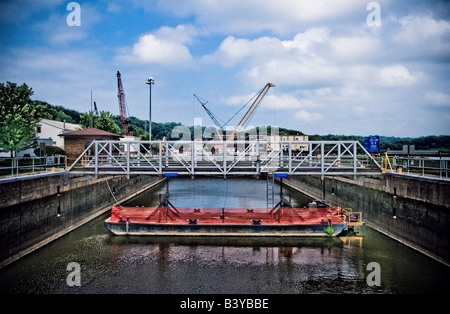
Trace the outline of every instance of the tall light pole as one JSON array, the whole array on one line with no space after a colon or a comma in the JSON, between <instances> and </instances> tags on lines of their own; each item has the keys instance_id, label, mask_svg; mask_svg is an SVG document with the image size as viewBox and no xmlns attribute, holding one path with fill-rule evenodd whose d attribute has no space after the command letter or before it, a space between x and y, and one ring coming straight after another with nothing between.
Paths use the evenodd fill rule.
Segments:
<instances>
[{"instance_id":1,"label":"tall light pole","mask_svg":"<svg viewBox=\"0 0 450 314\"><path fill-rule=\"evenodd\" d=\"M155 82L153 78L154 77L149 77L146 82L149 86L149 139L151 142L151 86L156 83Z\"/></svg>"}]
</instances>

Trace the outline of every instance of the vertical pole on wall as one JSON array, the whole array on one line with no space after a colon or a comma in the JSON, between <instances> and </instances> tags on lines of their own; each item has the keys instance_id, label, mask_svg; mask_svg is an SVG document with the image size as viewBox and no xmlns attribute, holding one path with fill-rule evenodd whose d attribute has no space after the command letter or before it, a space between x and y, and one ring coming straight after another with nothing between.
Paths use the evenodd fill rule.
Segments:
<instances>
[{"instance_id":1,"label":"vertical pole on wall","mask_svg":"<svg viewBox=\"0 0 450 314\"><path fill-rule=\"evenodd\" d=\"M357 173L357 144L355 141L353 144L353 171L354 179L356 179Z\"/></svg>"},{"instance_id":2,"label":"vertical pole on wall","mask_svg":"<svg viewBox=\"0 0 450 314\"><path fill-rule=\"evenodd\" d=\"M191 142L191 178L194 179L195 165L196 161L195 154L195 141Z\"/></svg>"},{"instance_id":3,"label":"vertical pole on wall","mask_svg":"<svg viewBox=\"0 0 450 314\"><path fill-rule=\"evenodd\" d=\"M223 166L224 180L226 177L227 170L226 155L226 149L227 143L224 139L223 144Z\"/></svg>"},{"instance_id":4,"label":"vertical pole on wall","mask_svg":"<svg viewBox=\"0 0 450 314\"><path fill-rule=\"evenodd\" d=\"M107 159L106 161L107 163L112 165L113 159L112 157L113 155L112 143L110 142L108 146L109 152L108 151L109 155L108 157L107 155Z\"/></svg>"},{"instance_id":5,"label":"vertical pole on wall","mask_svg":"<svg viewBox=\"0 0 450 314\"><path fill-rule=\"evenodd\" d=\"M324 175L324 144L323 142L319 145L321 145L321 153L320 157L321 169L321 177L323 181Z\"/></svg>"},{"instance_id":6,"label":"vertical pole on wall","mask_svg":"<svg viewBox=\"0 0 450 314\"><path fill-rule=\"evenodd\" d=\"M325 192L325 182L324 165L324 142L321 142L321 161L321 177L322 193L322 197L324 201L326 197Z\"/></svg>"},{"instance_id":7,"label":"vertical pole on wall","mask_svg":"<svg viewBox=\"0 0 450 314\"><path fill-rule=\"evenodd\" d=\"M98 177L98 145L97 141L94 141L95 159L95 175L97 179Z\"/></svg>"},{"instance_id":8,"label":"vertical pole on wall","mask_svg":"<svg viewBox=\"0 0 450 314\"><path fill-rule=\"evenodd\" d=\"M291 173L292 165L292 144L290 141L288 144L289 149L287 150L289 150L288 157L288 173Z\"/></svg>"},{"instance_id":9,"label":"vertical pole on wall","mask_svg":"<svg viewBox=\"0 0 450 314\"><path fill-rule=\"evenodd\" d=\"M259 174L260 174L259 168L260 164L259 145L260 147L259 142L258 140L256 143L256 173ZM267 152L267 149L266 150Z\"/></svg>"},{"instance_id":10,"label":"vertical pole on wall","mask_svg":"<svg viewBox=\"0 0 450 314\"><path fill-rule=\"evenodd\" d=\"M165 149L166 161L166 165L168 168L169 162L169 144L167 141L165 144Z\"/></svg>"},{"instance_id":11,"label":"vertical pole on wall","mask_svg":"<svg viewBox=\"0 0 450 314\"><path fill-rule=\"evenodd\" d=\"M130 143L128 140L127 145L127 179L131 178L130 177Z\"/></svg>"},{"instance_id":12,"label":"vertical pole on wall","mask_svg":"<svg viewBox=\"0 0 450 314\"><path fill-rule=\"evenodd\" d=\"M338 145L338 165L340 168L341 164L341 145L342 145L344 144L340 143Z\"/></svg>"},{"instance_id":13,"label":"vertical pole on wall","mask_svg":"<svg viewBox=\"0 0 450 314\"><path fill-rule=\"evenodd\" d=\"M162 174L162 145L163 147L161 140L159 143L159 174Z\"/></svg>"}]
</instances>

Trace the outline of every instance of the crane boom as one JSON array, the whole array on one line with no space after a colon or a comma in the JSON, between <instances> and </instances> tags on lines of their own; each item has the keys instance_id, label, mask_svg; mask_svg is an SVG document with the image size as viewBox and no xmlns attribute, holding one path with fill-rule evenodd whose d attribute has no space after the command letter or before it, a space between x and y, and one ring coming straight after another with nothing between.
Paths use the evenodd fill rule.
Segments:
<instances>
[{"instance_id":1,"label":"crane boom","mask_svg":"<svg viewBox=\"0 0 450 314\"><path fill-rule=\"evenodd\" d=\"M121 79L121 75L119 71L117 71L118 91L118 100L120 112L120 116L122 127L122 131L124 135L128 135L128 122L126 110L125 97Z\"/></svg>"},{"instance_id":2,"label":"crane boom","mask_svg":"<svg viewBox=\"0 0 450 314\"><path fill-rule=\"evenodd\" d=\"M239 123L232 133L230 135L227 140L228 141L229 141L233 140L236 135L243 127L248 120L255 111L269 89L270 88L276 86L270 82L265 85L265 86L258 95L252 104L249 109Z\"/></svg>"},{"instance_id":3,"label":"crane boom","mask_svg":"<svg viewBox=\"0 0 450 314\"><path fill-rule=\"evenodd\" d=\"M94 103L94 110L96 117L99 117L99 114L97 106L95 100Z\"/></svg>"},{"instance_id":4,"label":"crane boom","mask_svg":"<svg viewBox=\"0 0 450 314\"><path fill-rule=\"evenodd\" d=\"M195 97L202 106L213 121L216 125L218 128L222 129L223 126L220 124L213 114L206 106L207 102L203 102L198 98L196 94L194 94Z\"/></svg>"}]
</instances>

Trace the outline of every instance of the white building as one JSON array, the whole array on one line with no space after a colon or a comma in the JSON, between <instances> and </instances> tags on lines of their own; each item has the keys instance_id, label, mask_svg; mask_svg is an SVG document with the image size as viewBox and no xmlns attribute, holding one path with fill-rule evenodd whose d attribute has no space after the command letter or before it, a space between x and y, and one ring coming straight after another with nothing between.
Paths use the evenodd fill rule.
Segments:
<instances>
[{"instance_id":1,"label":"white building","mask_svg":"<svg viewBox=\"0 0 450 314\"><path fill-rule=\"evenodd\" d=\"M294 151L298 151L302 150L304 151L308 151L308 144L294 143L297 142L307 142L309 139L309 135L304 135L297 134L293 135L267 135L266 140L272 142L280 142L278 141L287 142L293 142L291 145L291 149ZM279 149L278 144L276 148L274 144L269 144L269 150L278 149Z\"/></svg>"},{"instance_id":2,"label":"white building","mask_svg":"<svg viewBox=\"0 0 450 314\"><path fill-rule=\"evenodd\" d=\"M43 119L39 122L37 130L36 135L39 139L51 139L52 143L51 147L52 146L57 146L64 149L64 138L57 135L67 132L74 131L81 128L81 126L77 124L74 124L45 119Z\"/></svg>"},{"instance_id":3,"label":"white building","mask_svg":"<svg viewBox=\"0 0 450 314\"><path fill-rule=\"evenodd\" d=\"M121 151L123 152L127 152L127 146L126 142L134 142L142 140L140 138L140 137L125 135L119 139L124 144L120 145L121 147ZM130 153L135 154L137 154L137 150L139 146L140 145L131 145L130 148Z\"/></svg>"}]
</instances>

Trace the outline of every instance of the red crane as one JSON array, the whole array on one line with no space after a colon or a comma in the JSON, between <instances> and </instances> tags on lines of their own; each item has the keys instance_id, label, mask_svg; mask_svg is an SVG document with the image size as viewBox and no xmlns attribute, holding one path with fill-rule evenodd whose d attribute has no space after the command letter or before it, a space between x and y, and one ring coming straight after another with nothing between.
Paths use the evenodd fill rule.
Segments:
<instances>
[{"instance_id":1,"label":"red crane","mask_svg":"<svg viewBox=\"0 0 450 314\"><path fill-rule=\"evenodd\" d=\"M121 79L121 75L119 71L117 71L118 91L118 100L120 112L120 116L122 128L122 131L123 135L130 135L128 131L128 127L129 119L127 118L126 105L125 100L125 96L123 88Z\"/></svg>"}]
</instances>

